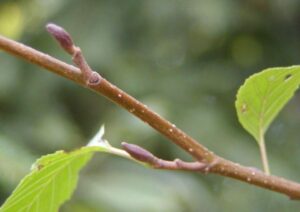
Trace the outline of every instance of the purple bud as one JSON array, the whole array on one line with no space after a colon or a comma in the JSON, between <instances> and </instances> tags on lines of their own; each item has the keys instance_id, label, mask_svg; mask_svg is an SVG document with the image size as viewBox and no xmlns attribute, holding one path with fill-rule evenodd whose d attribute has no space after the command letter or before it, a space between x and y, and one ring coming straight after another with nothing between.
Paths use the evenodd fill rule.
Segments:
<instances>
[{"instance_id":1,"label":"purple bud","mask_svg":"<svg viewBox=\"0 0 300 212\"><path fill-rule=\"evenodd\" d=\"M62 48L70 54L73 55L74 51L74 45L71 37L67 31L66 31L61 27L52 23L48 23L46 27L47 31L58 41Z\"/></svg>"},{"instance_id":2,"label":"purple bud","mask_svg":"<svg viewBox=\"0 0 300 212\"><path fill-rule=\"evenodd\" d=\"M124 150L130 154L133 158L142 162L144 162L152 164L155 160L155 156L153 154L139 146L133 144L125 143L127 142L122 142L122 146Z\"/></svg>"}]
</instances>

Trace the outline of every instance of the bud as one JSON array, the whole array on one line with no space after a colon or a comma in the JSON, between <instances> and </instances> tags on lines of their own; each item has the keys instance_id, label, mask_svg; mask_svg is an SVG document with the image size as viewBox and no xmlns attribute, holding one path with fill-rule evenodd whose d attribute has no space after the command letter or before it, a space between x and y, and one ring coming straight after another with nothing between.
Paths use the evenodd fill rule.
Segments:
<instances>
[{"instance_id":1,"label":"bud","mask_svg":"<svg viewBox=\"0 0 300 212\"><path fill-rule=\"evenodd\" d=\"M130 154L130 156L131 156L135 159L142 162L153 164L156 158L153 154L148 151L137 145L131 144L124 142L122 142L122 146L124 150Z\"/></svg>"},{"instance_id":2,"label":"bud","mask_svg":"<svg viewBox=\"0 0 300 212\"><path fill-rule=\"evenodd\" d=\"M67 31L66 31L61 27L52 23L48 23L46 27L47 31L58 41L62 48L70 54L73 55L74 51L74 45L71 37Z\"/></svg>"}]
</instances>

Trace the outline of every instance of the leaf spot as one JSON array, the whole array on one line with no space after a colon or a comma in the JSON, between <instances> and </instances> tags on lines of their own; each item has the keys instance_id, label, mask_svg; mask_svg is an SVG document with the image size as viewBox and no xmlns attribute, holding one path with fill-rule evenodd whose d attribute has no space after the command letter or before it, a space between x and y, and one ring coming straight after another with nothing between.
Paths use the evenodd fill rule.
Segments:
<instances>
[{"instance_id":1,"label":"leaf spot","mask_svg":"<svg viewBox=\"0 0 300 212\"><path fill-rule=\"evenodd\" d=\"M41 170L44 166L45 165L39 164L37 166L38 171L39 170Z\"/></svg>"},{"instance_id":2,"label":"leaf spot","mask_svg":"<svg viewBox=\"0 0 300 212\"><path fill-rule=\"evenodd\" d=\"M289 80L290 78L291 80L292 74L288 74L284 76L284 80L285 82Z\"/></svg>"},{"instance_id":3,"label":"leaf spot","mask_svg":"<svg viewBox=\"0 0 300 212\"><path fill-rule=\"evenodd\" d=\"M241 112L243 113L247 112L247 108L248 110L247 105L246 103L243 103L241 107Z\"/></svg>"}]
</instances>

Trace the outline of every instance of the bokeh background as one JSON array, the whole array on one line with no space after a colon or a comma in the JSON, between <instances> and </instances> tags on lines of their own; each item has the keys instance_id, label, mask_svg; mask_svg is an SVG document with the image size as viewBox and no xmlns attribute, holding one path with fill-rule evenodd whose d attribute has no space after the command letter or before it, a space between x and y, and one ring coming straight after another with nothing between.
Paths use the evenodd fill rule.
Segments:
<instances>
[{"instance_id":1,"label":"bokeh background","mask_svg":"<svg viewBox=\"0 0 300 212\"><path fill-rule=\"evenodd\" d=\"M153 0L149 1L125 0L19 0L1 0L0 5L0 33L68 62L69 58L46 32L44 27L47 22L54 22L65 27L73 36L75 41L82 49L91 66L109 80L131 94L188 133L219 155L248 166L261 167L258 148L254 139L247 134L238 123L234 105L236 92L247 77L267 67L292 65L300 63L300 0L248 0L242 1L220 0ZM106 127L106 139L113 145L119 148L121 141L139 144L165 159L180 158L190 160L188 155L132 115L103 98L69 81L0 51L0 203L6 199L24 175L28 173L32 163L40 156L60 149L71 150L86 144L103 123ZM204 176L196 173L160 171L145 168L126 160L103 154L97 154L89 165L81 173L79 185L71 200L64 204L61 211L83 212L104 211L161 211L165 212L214 211L299 211L300 203L289 199L282 195L226 178L213 175ZM272 173L300 182L300 154L299 129L300 119L299 94L296 94L269 129L267 136L267 145Z\"/></svg>"}]
</instances>

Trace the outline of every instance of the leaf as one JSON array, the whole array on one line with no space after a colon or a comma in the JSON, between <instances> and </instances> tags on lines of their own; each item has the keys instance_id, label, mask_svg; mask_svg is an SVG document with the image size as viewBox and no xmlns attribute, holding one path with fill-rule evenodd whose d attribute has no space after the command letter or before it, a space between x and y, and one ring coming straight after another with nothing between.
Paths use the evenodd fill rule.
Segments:
<instances>
[{"instance_id":1,"label":"leaf","mask_svg":"<svg viewBox=\"0 0 300 212\"><path fill-rule=\"evenodd\" d=\"M262 138L269 126L276 116L285 105L293 96L296 90L298 89L300 81L300 66L293 66L289 67L269 68L248 78L240 88L237 95L237 99L235 104L239 121L246 130L256 139L258 143L262 142Z\"/></svg>"},{"instance_id":2,"label":"leaf","mask_svg":"<svg viewBox=\"0 0 300 212\"><path fill-rule=\"evenodd\" d=\"M37 211L50 212L57 211L62 203L69 199L76 187L78 179L79 172L91 158L94 152L106 152L130 159L135 161L128 153L123 150L112 147L107 141L102 138L104 134L104 126L100 130L89 143L87 147L83 147L77 150L71 152L59 151L42 157L36 161L32 168L30 173L26 176L23 179L12 194L6 201L0 210L2 212L8 212Z\"/></svg>"},{"instance_id":3,"label":"leaf","mask_svg":"<svg viewBox=\"0 0 300 212\"><path fill-rule=\"evenodd\" d=\"M75 188L78 180L78 173L83 166L88 162L92 155L92 152L98 147L84 147L69 153L62 151L58 151L52 154L44 156L37 160L32 169L31 173L26 176L20 183L15 190L2 207L0 211L40 211L47 212L58 211L59 206L65 201L69 199Z\"/></svg>"}]
</instances>

